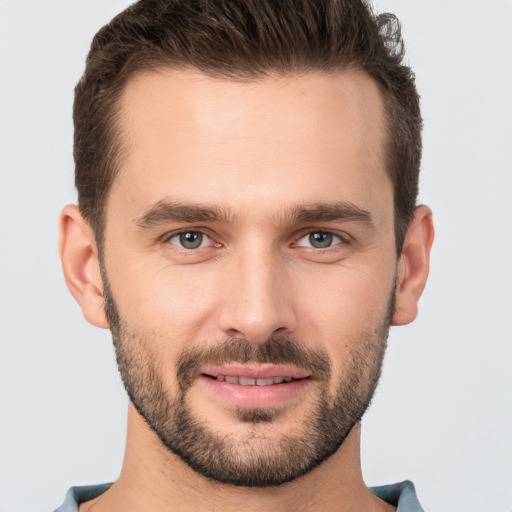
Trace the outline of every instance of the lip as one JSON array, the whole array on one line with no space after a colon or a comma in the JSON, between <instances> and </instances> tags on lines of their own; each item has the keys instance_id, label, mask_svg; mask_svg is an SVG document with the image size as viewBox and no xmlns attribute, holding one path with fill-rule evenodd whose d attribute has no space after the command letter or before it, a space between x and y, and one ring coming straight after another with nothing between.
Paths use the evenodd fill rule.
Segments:
<instances>
[{"instance_id":1,"label":"lip","mask_svg":"<svg viewBox=\"0 0 512 512\"><path fill-rule=\"evenodd\" d=\"M294 367L279 365L231 365L227 366L207 367L202 369L201 374L213 377L215 378L220 375L252 378L257 379L261 379L277 377L290 377L294 379L304 379L310 376L309 372Z\"/></svg>"},{"instance_id":2,"label":"lip","mask_svg":"<svg viewBox=\"0 0 512 512\"><path fill-rule=\"evenodd\" d=\"M247 408L268 408L282 406L302 395L312 384L310 376L306 371L287 366L262 365L258 366L242 365L203 368L197 382L222 402L232 407ZM255 379L263 379L277 377L292 377L292 381L264 386L252 385L244 385L217 380L218 375L227 376L245 377Z\"/></svg>"}]
</instances>

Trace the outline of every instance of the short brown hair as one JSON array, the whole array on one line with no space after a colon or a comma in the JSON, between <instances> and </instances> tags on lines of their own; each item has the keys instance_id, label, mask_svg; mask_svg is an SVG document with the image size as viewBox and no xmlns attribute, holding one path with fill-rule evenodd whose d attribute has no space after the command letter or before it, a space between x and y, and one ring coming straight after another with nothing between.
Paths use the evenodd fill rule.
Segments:
<instances>
[{"instance_id":1,"label":"short brown hair","mask_svg":"<svg viewBox=\"0 0 512 512\"><path fill-rule=\"evenodd\" d=\"M138 72L169 66L176 68L193 67L211 76L243 81L254 80L275 72L286 73L353 69L365 72L377 82L383 96L387 117L386 166L394 188L395 232L397 254L401 252L403 241L416 205L421 154L421 119L418 96L411 69L403 64L403 47L399 22L392 14L375 15L364 0L140 0L118 15L98 32L92 42L84 73L75 90L74 117L74 143L75 177L80 210L94 229L98 243L103 242L105 207L109 191L122 161L123 146L119 136L119 101L128 79Z\"/></svg>"}]
</instances>

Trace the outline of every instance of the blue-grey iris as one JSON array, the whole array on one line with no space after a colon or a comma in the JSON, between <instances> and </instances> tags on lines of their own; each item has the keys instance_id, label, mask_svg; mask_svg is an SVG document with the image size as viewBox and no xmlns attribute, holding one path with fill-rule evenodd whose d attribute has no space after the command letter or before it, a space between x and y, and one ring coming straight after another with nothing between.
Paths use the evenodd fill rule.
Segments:
<instances>
[{"instance_id":1,"label":"blue-grey iris","mask_svg":"<svg viewBox=\"0 0 512 512\"><path fill-rule=\"evenodd\" d=\"M188 232L184 232L179 235L179 239L180 243L184 248L189 249L195 249L201 246L203 239L203 235L199 232L192 231Z\"/></svg>"},{"instance_id":2,"label":"blue-grey iris","mask_svg":"<svg viewBox=\"0 0 512 512\"><path fill-rule=\"evenodd\" d=\"M309 240L313 248L322 248L331 247L333 240L333 236L331 233L323 232L314 232L309 235Z\"/></svg>"}]
</instances>

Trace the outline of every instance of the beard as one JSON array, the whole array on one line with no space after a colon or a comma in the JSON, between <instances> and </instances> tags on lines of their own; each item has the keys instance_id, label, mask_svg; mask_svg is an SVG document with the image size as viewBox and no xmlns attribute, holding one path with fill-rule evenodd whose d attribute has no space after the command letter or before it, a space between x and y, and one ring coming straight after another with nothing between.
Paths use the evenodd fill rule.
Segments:
<instances>
[{"instance_id":1,"label":"beard","mask_svg":"<svg viewBox=\"0 0 512 512\"><path fill-rule=\"evenodd\" d=\"M151 338L143 332L135 332L124 318L120 316L106 278L103 272L105 309L112 333L118 367L125 388L134 407L167 449L204 477L222 483L248 487L262 487L283 485L307 473L326 460L338 450L352 429L360 420L369 406L380 376L394 304L394 292L389 300L385 316L376 328L361 333L347 356L344 372L334 386L331 360L323 350L309 348L299 340L290 336L273 336L260 345L241 339L229 339L205 348L194 347L183 351L178 358L175 366L177 389L173 394L167 390L164 381L165 370L158 354L152 348ZM302 423L291 431L277 436L269 434L271 429L287 411L287 407L257 408L236 408L232 411L239 422L247 426L244 435L230 435L214 429L207 419L194 416L189 400L190 390L202 367L206 365L220 366L229 363L263 363L291 365L307 371L316 386L314 403Z\"/></svg>"}]
</instances>

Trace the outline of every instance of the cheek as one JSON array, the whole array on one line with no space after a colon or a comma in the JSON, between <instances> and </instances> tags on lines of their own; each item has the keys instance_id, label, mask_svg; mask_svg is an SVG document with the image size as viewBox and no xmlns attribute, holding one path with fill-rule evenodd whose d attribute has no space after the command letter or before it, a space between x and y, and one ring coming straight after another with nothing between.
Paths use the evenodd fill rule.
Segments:
<instances>
[{"instance_id":1,"label":"cheek","mask_svg":"<svg viewBox=\"0 0 512 512\"><path fill-rule=\"evenodd\" d=\"M301 280L305 289L302 294L304 313L311 317L311 312L318 320L320 325L329 326L345 329L360 329L369 328L377 323L387 311L387 306L393 287L393 270L380 274L373 269L363 267L345 266L327 273L315 275L314 271L309 272L307 278Z\"/></svg>"},{"instance_id":2,"label":"cheek","mask_svg":"<svg viewBox=\"0 0 512 512\"><path fill-rule=\"evenodd\" d=\"M363 269L345 268L321 280L315 280L313 274L307 281L322 283L304 296L301 315L304 320L301 335L306 340L323 345L331 358L335 373L344 372L351 359L350 355L356 351L366 337L375 337L375 331L380 331L384 323L388 320L389 304L393 291L393 275L391 271L385 280L381 274L378 280L376 275Z\"/></svg>"},{"instance_id":3,"label":"cheek","mask_svg":"<svg viewBox=\"0 0 512 512\"><path fill-rule=\"evenodd\" d=\"M115 286L111 283L120 314L135 330L145 333L157 342L160 338L164 343L182 344L198 338L206 320L214 309L215 298L218 293L218 279L215 271L207 271L191 266L171 267L161 263L140 265L136 262L123 261L114 274ZM120 279L121 275L131 276L130 280Z\"/></svg>"}]
</instances>

